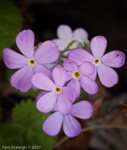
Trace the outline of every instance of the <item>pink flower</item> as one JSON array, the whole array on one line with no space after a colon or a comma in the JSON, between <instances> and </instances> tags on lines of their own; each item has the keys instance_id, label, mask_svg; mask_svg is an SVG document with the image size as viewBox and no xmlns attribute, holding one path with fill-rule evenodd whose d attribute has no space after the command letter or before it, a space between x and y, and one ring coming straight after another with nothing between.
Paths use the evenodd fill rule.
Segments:
<instances>
[{"instance_id":1,"label":"pink flower","mask_svg":"<svg viewBox=\"0 0 127 150\"><path fill-rule=\"evenodd\" d=\"M24 30L18 34L16 38L16 42L17 46L23 55L20 54L8 48L5 48L3 51L3 55L4 61L7 67L11 69L20 69L14 73L11 77L10 81L12 86L18 89L22 92L26 92L32 87L32 83L31 80L34 73L41 72L45 74L50 77L51 77L51 71L47 68L43 66L43 64L50 63L51 63L57 60L59 56L59 52L58 48L55 43L51 41L47 41L41 44L37 50L38 51L34 51L34 38L35 40L34 33L30 30Z\"/></svg>"},{"instance_id":2,"label":"pink flower","mask_svg":"<svg viewBox=\"0 0 127 150\"><path fill-rule=\"evenodd\" d=\"M90 62L85 62L80 65L82 66L78 66L78 64L77 63L73 61L68 60L64 62L63 65L66 70L68 75L68 79L66 79L71 81L68 84L68 86L72 87L74 89L76 96L77 99L80 95L81 89L81 87L88 93L92 95L96 93L97 93L98 89L98 87L95 81L89 77L90 75L94 73L95 69L94 65Z\"/></svg>"},{"instance_id":3,"label":"pink flower","mask_svg":"<svg viewBox=\"0 0 127 150\"><path fill-rule=\"evenodd\" d=\"M98 74L99 78L102 84L107 87L109 88L113 86L118 83L118 76L117 72L113 69L110 67L118 68L123 66L125 62L125 56L123 52L116 50L110 52L104 55L104 53L106 49L107 45L107 41L105 37L101 36L95 36L91 41L91 48L93 55L93 56L85 50L80 48L77 48L71 51L69 55L69 59L76 62L79 65L81 65L83 62L88 61L92 62L95 66L96 68L94 74L90 77L93 78L95 80L98 72Z\"/></svg>"},{"instance_id":4,"label":"pink flower","mask_svg":"<svg viewBox=\"0 0 127 150\"><path fill-rule=\"evenodd\" d=\"M59 132L61 128L61 127L63 123L63 128L64 132L66 135L66 136L70 137L74 137L78 135L79 133L80 135L81 130L81 126L79 122L73 117L76 117L82 119L89 119L93 114L93 107L91 103L87 101L83 100L84 101L81 101L73 105L72 108L71 112L67 115L64 115L59 112L57 108L54 109L55 113L54 113L48 117L45 121L43 125L43 128L44 132L51 136L56 136Z\"/></svg>"},{"instance_id":5,"label":"pink flower","mask_svg":"<svg viewBox=\"0 0 127 150\"><path fill-rule=\"evenodd\" d=\"M72 29L67 25L60 25L57 29L57 33L58 39L55 39L52 41L56 42L56 43L61 51L63 51L70 43L71 42L74 40L77 40L82 38L86 40L88 37L88 33L82 28L75 29L73 32ZM75 47L75 46L73 43L71 47L70 47L71 49Z\"/></svg>"},{"instance_id":6,"label":"pink flower","mask_svg":"<svg viewBox=\"0 0 127 150\"><path fill-rule=\"evenodd\" d=\"M37 106L36 104L37 109L41 112L46 113L52 110L56 103L58 107L58 108L61 113L66 115L66 114L70 113L70 112L72 108L72 104L75 100L75 93L71 87L65 86L65 83L67 78L67 74L64 68L60 66L58 66L54 68L52 72L53 81L48 77L42 73L37 73L33 76L32 81L33 85L39 89L45 90L46 91L50 91L45 94L44 92L40 94L37 98Z\"/></svg>"}]
</instances>

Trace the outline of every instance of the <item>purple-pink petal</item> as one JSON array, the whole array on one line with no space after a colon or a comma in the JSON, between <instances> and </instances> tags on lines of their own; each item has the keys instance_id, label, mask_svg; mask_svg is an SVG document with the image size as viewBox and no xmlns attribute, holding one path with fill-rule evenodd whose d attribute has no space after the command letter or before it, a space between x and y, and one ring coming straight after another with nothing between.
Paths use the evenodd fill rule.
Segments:
<instances>
[{"instance_id":1,"label":"purple-pink petal","mask_svg":"<svg viewBox=\"0 0 127 150\"><path fill-rule=\"evenodd\" d=\"M56 65L58 63L54 62L56 63L44 64L44 65L46 68L53 69Z\"/></svg>"},{"instance_id":2,"label":"purple-pink petal","mask_svg":"<svg viewBox=\"0 0 127 150\"><path fill-rule=\"evenodd\" d=\"M61 94L58 94L57 102L59 111L64 115L70 114L70 113L72 109L72 102L70 102L70 100L66 97L65 97L63 93L59 93Z\"/></svg>"},{"instance_id":3,"label":"purple-pink petal","mask_svg":"<svg viewBox=\"0 0 127 150\"><path fill-rule=\"evenodd\" d=\"M87 76L92 75L95 71L95 67L92 63L87 61L88 62L84 62L79 68L79 72L83 75Z\"/></svg>"},{"instance_id":4,"label":"purple-pink petal","mask_svg":"<svg viewBox=\"0 0 127 150\"><path fill-rule=\"evenodd\" d=\"M28 64L28 59L22 55L8 48L5 48L3 51L3 58L5 63L8 68L13 69L21 68L26 65Z\"/></svg>"},{"instance_id":5,"label":"purple-pink petal","mask_svg":"<svg viewBox=\"0 0 127 150\"><path fill-rule=\"evenodd\" d=\"M79 65L81 65L83 62L88 61L93 62L94 60L94 58L90 53L83 49L79 48L76 48L72 50L69 54L69 60L71 60L75 62Z\"/></svg>"},{"instance_id":6,"label":"purple-pink petal","mask_svg":"<svg viewBox=\"0 0 127 150\"><path fill-rule=\"evenodd\" d=\"M32 86L32 82L31 82L33 74L33 68L32 67L27 65L28 66L25 66L17 71L12 75L10 80L12 87L13 87L20 90L22 92L27 92Z\"/></svg>"},{"instance_id":7,"label":"purple-pink petal","mask_svg":"<svg viewBox=\"0 0 127 150\"><path fill-rule=\"evenodd\" d=\"M67 47L67 42L61 39L54 39L53 41L55 42L61 52L62 51Z\"/></svg>"},{"instance_id":8,"label":"purple-pink petal","mask_svg":"<svg viewBox=\"0 0 127 150\"><path fill-rule=\"evenodd\" d=\"M47 91L43 91L39 93L36 97L36 101L37 101L44 95L48 93Z\"/></svg>"},{"instance_id":9,"label":"purple-pink petal","mask_svg":"<svg viewBox=\"0 0 127 150\"><path fill-rule=\"evenodd\" d=\"M117 50L113 50L115 51L112 51L106 54L101 58L101 62L106 65L111 67L118 68L123 66L125 62L125 54L122 52Z\"/></svg>"},{"instance_id":10,"label":"purple-pink petal","mask_svg":"<svg viewBox=\"0 0 127 150\"><path fill-rule=\"evenodd\" d=\"M98 75L101 82L104 86L109 88L114 86L114 85L118 83L118 76L117 72L113 69L101 63L101 64L98 65Z\"/></svg>"},{"instance_id":11,"label":"purple-pink petal","mask_svg":"<svg viewBox=\"0 0 127 150\"><path fill-rule=\"evenodd\" d=\"M78 66L77 63L76 63L72 61L68 61L68 60L64 62L63 65L66 70L66 71L73 72L78 70Z\"/></svg>"},{"instance_id":12,"label":"purple-pink petal","mask_svg":"<svg viewBox=\"0 0 127 150\"><path fill-rule=\"evenodd\" d=\"M48 40L50 41L46 41L41 44L35 53L34 57L37 63L40 64L46 64L55 62L59 57L60 53L58 49L58 47L55 42Z\"/></svg>"},{"instance_id":13,"label":"purple-pink petal","mask_svg":"<svg viewBox=\"0 0 127 150\"><path fill-rule=\"evenodd\" d=\"M64 53L63 51L63 56L68 56L68 55L70 51L65 51ZM63 59L64 61L68 59L63 57L62 59Z\"/></svg>"},{"instance_id":14,"label":"purple-pink petal","mask_svg":"<svg viewBox=\"0 0 127 150\"><path fill-rule=\"evenodd\" d=\"M78 135L79 133L80 135L81 130L81 126L79 122L72 116L70 115L66 115L65 117L64 115L63 122L63 128L64 132L66 135L66 136L70 137L74 137Z\"/></svg>"},{"instance_id":15,"label":"purple-pink petal","mask_svg":"<svg viewBox=\"0 0 127 150\"><path fill-rule=\"evenodd\" d=\"M72 79L68 84L68 86L72 87L75 92L75 99L76 99L80 96L81 88L79 81L80 80L74 79Z\"/></svg>"},{"instance_id":16,"label":"purple-pink petal","mask_svg":"<svg viewBox=\"0 0 127 150\"><path fill-rule=\"evenodd\" d=\"M97 93L98 89L97 83L92 79L88 77L82 76L81 76L79 80L80 80L80 84L83 89L89 94L93 95Z\"/></svg>"},{"instance_id":17,"label":"purple-pink petal","mask_svg":"<svg viewBox=\"0 0 127 150\"><path fill-rule=\"evenodd\" d=\"M73 39L76 39L74 40L79 39L86 39L84 40L88 39L88 35L87 31L82 28L77 28L79 29L75 29L73 33Z\"/></svg>"},{"instance_id":18,"label":"purple-pink petal","mask_svg":"<svg viewBox=\"0 0 127 150\"><path fill-rule=\"evenodd\" d=\"M82 101L81 101L77 103L72 106L72 110L71 115L72 115L78 118L83 119L88 119L93 115L94 111L93 106L90 102L84 100Z\"/></svg>"},{"instance_id":19,"label":"purple-pink petal","mask_svg":"<svg viewBox=\"0 0 127 150\"><path fill-rule=\"evenodd\" d=\"M48 92L48 93L44 95L41 97L40 96L40 100L39 98L36 104L37 109L41 112L43 113L47 113L52 110L56 102L57 96L55 92Z\"/></svg>"},{"instance_id":20,"label":"purple-pink petal","mask_svg":"<svg viewBox=\"0 0 127 150\"><path fill-rule=\"evenodd\" d=\"M57 29L57 35L59 38L64 40L66 41L70 40L68 41L72 40L73 36L73 34L71 28L67 25L60 25Z\"/></svg>"},{"instance_id":21,"label":"purple-pink petal","mask_svg":"<svg viewBox=\"0 0 127 150\"><path fill-rule=\"evenodd\" d=\"M53 91L51 90L55 89L55 85L50 78L45 75L46 74L41 73L38 73L34 74L32 79L32 83L36 88L48 91Z\"/></svg>"},{"instance_id":22,"label":"purple-pink petal","mask_svg":"<svg viewBox=\"0 0 127 150\"><path fill-rule=\"evenodd\" d=\"M97 67L95 67L95 70L93 74L89 76L91 79L96 80L97 74Z\"/></svg>"},{"instance_id":23,"label":"purple-pink petal","mask_svg":"<svg viewBox=\"0 0 127 150\"><path fill-rule=\"evenodd\" d=\"M106 49L107 45L107 41L105 37L101 36L97 36L93 38L92 38L90 46L91 46L91 49L93 54L95 58L99 58L102 57Z\"/></svg>"},{"instance_id":24,"label":"purple-pink petal","mask_svg":"<svg viewBox=\"0 0 127 150\"><path fill-rule=\"evenodd\" d=\"M34 52L34 39L35 41L34 33L30 30L24 30L18 34L16 38L16 42L17 46L22 53L28 58L33 58Z\"/></svg>"},{"instance_id":25,"label":"purple-pink petal","mask_svg":"<svg viewBox=\"0 0 127 150\"><path fill-rule=\"evenodd\" d=\"M37 63L34 67L34 73L42 73L49 77L51 79L52 78L52 74L51 70L42 65L38 64Z\"/></svg>"},{"instance_id":26,"label":"purple-pink petal","mask_svg":"<svg viewBox=\"0 0 127 150\"><path fill-rule=\"evenodd\" d=\"M51 136L56 136L59 132L61 128L63 120L63 115L61 113L57 112L56 112L52 114L45 120L45 122L43 124L43 129L45 133Z\"/></svg>"},{"instance_id":27,"label":"purple-pink petal","mask_svg":"<svg viewBox=\"0 0 127 150\"><path fill-rule=\"evenodd\" d=\"M67 80L65 81L68 81L72 79L73 78L73 74L71 72L67 72Z\"/></svg>"},{"instance_id":28,"label":"purple-pink petal","mask_svg":"<svg viewBox=\"0 0 127 150\"><path fill-rule=\"evenodd\" d=\"M75 101L75 93L73 89L74 88L68 87L70 86L66 86L62 88L62 92L65 97L69 99L72 103Z\"/></svg>"},{"instance_id":29,"label":"purple-pink petal","mask_svg":"<svg viewBox=\"0 0 127 150\"><path fill-rule=\"evenodd\" d=\"M67 79L67 73L63 67L59 66L58 66L53 69L52 74L54 81L56 85L56 86L61 87L64 85Z\"/></svg>"},{"instance_id":30,"label":"purple-pink petal","mask_svg":"<svg viewBox=\"0 0 127 150\"><path fill-rule=\"evenodd\" d=\"M58 111L59 112L57 104L57 102L56 102L52 110L50 111L54 112Z\"/></svg>"}]
</instances>

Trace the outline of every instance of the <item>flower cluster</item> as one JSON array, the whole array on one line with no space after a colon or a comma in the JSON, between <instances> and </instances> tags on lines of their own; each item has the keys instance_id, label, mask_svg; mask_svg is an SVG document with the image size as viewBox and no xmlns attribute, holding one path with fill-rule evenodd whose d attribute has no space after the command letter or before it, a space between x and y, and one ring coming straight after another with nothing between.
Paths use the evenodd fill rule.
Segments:
<instances>
[{"instance_id":1,"label":"flower cluster","mask_svg":"<svg viewBox=\"0 0 127 150\"><path fill-rule=\"evenodd\" d=\"M79 41L87 40L88 36L87 32L81 28L77 29L72 32L71 28L66 25L60 25L57 30L58 39L43 42L37 49L35 52L34 47L34 33L30 30L25 30L19 33L16 38L16 43L22 55L6 47L3 51L3 55L4 61L7 67L11 69L20 69L13 74L10 80L11 84L14 88L18 89L22 92L26 92L33 86L39 89L43 90L37 97L36 107L40 112L44 113L53 112L45 121L43 125L43 129L48 135L53 136L58 134L63 123L63 128L64 132L68 137L72 137L76 136L80 133L81 129L81 125L75 118L85 119L89 119L93 114L93 105L89 101L83 100L75 103L76 99L80 96L81 88L83 88L87 93L92 95L96 94L98 90L98 86L95 80L97 76L97 73L102 84L106 87L112 87L118 83L118 75L115 70L112 69L112 67L117 68L122 67L125 62L125 56L123 52L116 50L110 52L104 55L107 45L107 41L105 37L101 36L97 36L92 39L90 45L91 50L93 55L83 48L79 48L76 42ZM45 64L53 64L53 70L48 69Z\"/></svg>"}]
</instances>

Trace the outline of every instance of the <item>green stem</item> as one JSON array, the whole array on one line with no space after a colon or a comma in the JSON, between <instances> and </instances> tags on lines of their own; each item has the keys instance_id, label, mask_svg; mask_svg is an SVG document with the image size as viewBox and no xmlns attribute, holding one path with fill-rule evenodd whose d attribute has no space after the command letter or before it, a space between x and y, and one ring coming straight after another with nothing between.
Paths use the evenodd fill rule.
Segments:
<instances>
[{"instance_id":1,"label":"green stem","mask_svg":"<svg viewBox=\"0 0 127 150\"><path fill-rule=\"evenodd\" d=\"M62 58L69 58L67 56L61 55Z\"/></svg>"},{"instance_id":2,"label":"green stem","mask_svg":"<svg viewBox=\"0 0 127 150\"><path fill-rule=\"evenodd\" d=\"M68 51L72 50L68 48L72 47L71 46L76 40L72 41L61 53L62 54L67 51Z\"/></svg>"}]
</instances>

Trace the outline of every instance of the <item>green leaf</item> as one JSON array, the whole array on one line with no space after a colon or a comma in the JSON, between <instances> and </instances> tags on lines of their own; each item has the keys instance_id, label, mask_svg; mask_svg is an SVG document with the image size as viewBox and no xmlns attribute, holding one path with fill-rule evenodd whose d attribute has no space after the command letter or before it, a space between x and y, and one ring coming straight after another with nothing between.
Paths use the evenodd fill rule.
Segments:
<instances>
[{"instance_id":1,"label":"green leaf","mask_svg":"<svg viewBox=\"0 0 127 150\"><path fill-rule=\"evenodd\" d=\"M20 13L19 15L19 11L18 8L17 8L12 0L4 0L0 2L0 59L2 59L2 49L7 47L10 48L15 42L16 35L21 31L21 25L22 19Z\"/></svg>"},{"instance_id":2,"label":"green leaf","mask_svg":"<svg viewBox=\"0 0 127 150\"><path fill-rule=\"evenodd\" d=\"M42 129L42 125L44 121L51 113L45 114L40 113L36 108L36 102L34 102L29 99L30 100L25 101L21 101L21 103L16 105L12 112L12 116L13 122L11 123L7 123L0 125L0 129L1 133L0 138L0 146L5 145L11 146L12 145L18 145L23 146L23 145L27 146L31 146L33 145L42 147L39 149L51 150L53 149L53 145L54 145L56 141L56 137L51 137L45 134Z\"/></svg>"}]
</instances>

